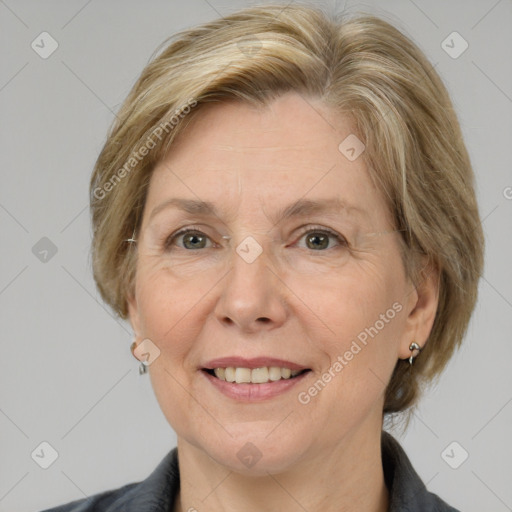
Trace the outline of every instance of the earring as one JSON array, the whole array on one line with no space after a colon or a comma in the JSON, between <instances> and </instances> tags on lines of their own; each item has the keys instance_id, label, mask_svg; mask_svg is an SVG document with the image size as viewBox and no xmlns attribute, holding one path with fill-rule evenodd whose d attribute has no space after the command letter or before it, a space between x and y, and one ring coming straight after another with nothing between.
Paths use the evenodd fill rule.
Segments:
<instances>
[{"instance_id":1,"label":"earring","mask_svg":"<svg viewBox=\"0 0 512 512\"><path fill-rule=\"evenodd\" d=\"M418 356L422 349L416 342L412 342L409 348L410 352L411 350L411 355L409 359L409 364L412 365L415 358ZM417 353L415 357L412 353L415 349L416 350L418 351L418 355Z\"/></svg>"},{"instance_id":2,"label":"earring","mask_svg":"<svg viewBox=\"0 0 512 512\"><path fill-rule=\"evenodd\" d=\"M142 362L140 362L139 370L139 374L142 375L146 373L147 373L148 370L146 365ZM136 347L136 341L135 341L131 344L130 348L133 356L139 361L140 361L137 357L134 352Z\"/></svg>"}]
</instances>

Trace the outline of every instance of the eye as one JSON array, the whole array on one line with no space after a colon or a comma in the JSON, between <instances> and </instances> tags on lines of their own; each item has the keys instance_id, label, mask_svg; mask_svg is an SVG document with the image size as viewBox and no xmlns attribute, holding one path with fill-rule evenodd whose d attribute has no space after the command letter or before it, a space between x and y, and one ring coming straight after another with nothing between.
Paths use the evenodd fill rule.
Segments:
<instances>
[{"instance_id":1,"label":"eye","mask_svg":"<svg viewBox=\"0 0 512 512\"><path fill-rule=\"evenodd\" d=\"M182 245L178 245L178 247L188 250L192 250L208 248L206 245L208 240L211 240L207 235L200 231L196 229L191 228L187 228L169 236L165 242L165 249L170 250L172 246L176 244L176 241L182 238Z\"/></svg>"},{"instance_id":2,"label":"eye","mask_svg":"<svg viewBox=\"0 0 512 512\"><path fill-rule=\"evenodd\" d=\"M213 247L210 237L198 229L192 228L187 228L170 235L165 241L164 248L169 251L174 246L187 250L195 250L209 248ZM338 246L345 247L349 246L347 240L340 234L327 228L313 226L301 232L300 239L305 238L306 248L316 251L322 251L332 247L331 239L334 239Z\"/></svg>"},{"instance_id":3,"label":"eye","mask_svg":"<svg viewBox=\"0 0 512 512\"><path fill-rule=\"evenodd\" d=\"M327 228L317 227L310 227L301 233L301 239L304 237L307 248L317 251L321 251L330 247L330 240L333 239L337 242L339 246L348 247L348 242L343 236L338 233Z\"/></svg>"}]
</instances>

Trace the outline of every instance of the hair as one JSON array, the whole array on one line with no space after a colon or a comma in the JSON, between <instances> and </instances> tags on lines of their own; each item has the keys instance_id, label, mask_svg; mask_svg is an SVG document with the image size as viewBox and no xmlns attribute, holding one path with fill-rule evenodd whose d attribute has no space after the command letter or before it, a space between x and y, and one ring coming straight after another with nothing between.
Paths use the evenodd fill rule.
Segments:
<instances>
[{"instance_id":1,"label":"hair","mask_svg":"<svg viewBox=\"0 0 512 512\"><path fill-rule=\"evenodd\" d=\"M416 284L434 270L439 278L439 303L427 344L411 370L408 360L398 360L385 394L383 414L401 412L416 403L425 385L439 375L462 340L476 302L478 283L483 267L484 240L474 189L474 176L455 111L446 88L420 49L407 37L385 20L366 14L353 16L329 15L315 7L262 5L245 9L208 23L178 33L157 50L120 108L93 171L89 192L93 227L92 260L94 277L102 297L122 319L128 316L127 298L133 293L137 253L127 241L139 228L153 167L168 153L174 139L201 110L201 106L215 102L240 101L262 106L285 92L293 91L309 98L318 98L329 108L352 119L354 131L366 146L362 157L385 197L397 229L401 230L400 240L406 275Z\"/></svg>"}]
</instances>

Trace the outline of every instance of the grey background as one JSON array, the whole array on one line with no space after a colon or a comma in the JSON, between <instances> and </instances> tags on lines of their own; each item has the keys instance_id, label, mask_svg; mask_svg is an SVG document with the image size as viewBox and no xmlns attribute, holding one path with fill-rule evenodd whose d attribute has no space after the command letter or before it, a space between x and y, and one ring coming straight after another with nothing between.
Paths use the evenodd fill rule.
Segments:
<instances>
[{"instance_id":1,"label":"grey background","mask_svg":"<svg viewBox=\"0 0 512 512\"><path fill-rule=\"evenodd\" d=\"M132 333L128 325L115 319L99 299L91 276L89 254L88 179L114 114L157 45L176 31L217 17L255 2L211 0L167 1L24 1L0 0L1 71L0 86L1 131L0 172L1 273L0 278L1 349L0 394L0 511L18 512L35 511L145 478L175 443L176 437L159 409L147 376L141 376L129 349ZM477 177L477 191L487 243L485 275L481 282L479 301L462 349L437 384L422 401L406 434L395 432L427 486L461 511L512 511L512 449L510 439L512 420L511 332L512 328L512 171L512 0L450 1L338 2L337 8L381 14L413 38L427 54L447 84L456 105ZM42 31L48 31L60 46L51 56L43 60L30 46ZM30 455L45 440L58 452L58 459L47 469L42 469ZM470 455L457 470L450 467L440 454L454 440ZM467 50L455 60L440 45L455 30L470 44ZM33 248L43 236L51 240L58 251L41 262L46 241ZM450 453L452 461L461 457L460 447Z\"/></svg>"}]
</instances>

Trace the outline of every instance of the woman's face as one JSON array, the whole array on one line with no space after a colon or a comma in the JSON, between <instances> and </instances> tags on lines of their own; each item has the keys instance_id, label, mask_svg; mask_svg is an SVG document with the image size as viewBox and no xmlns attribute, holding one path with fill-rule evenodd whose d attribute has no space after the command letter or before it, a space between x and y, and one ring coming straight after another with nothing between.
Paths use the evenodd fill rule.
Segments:
<instances>
[{"instance_id":1,"label":"woman's face","mask_svg":"<svg viewBox=\"0 0 512 512\"><path fill-rule=\"evenodd\" d=\"M317 458L333 455L343 441L380 433L384 391L398 358L409 357L409 343L423 332L413 312L419 295L405 277L398 242L381 191L373 184L362 157L354 158L361 149L348 123L318 102L289 92L262 109L239 103L223 103L205 108L182 133L167 158L159 163L152 175L139 236L135 294L130 300L130 317L139 340L149 339L161 352L149 366L151 380L162 411L182 442L232 470L256 474L280 471L299 463L310 464ZM201 202L210 203L211 209L200 207ZM187 227L193 232L177 234Z\"/></svg>"}]
</instances>

